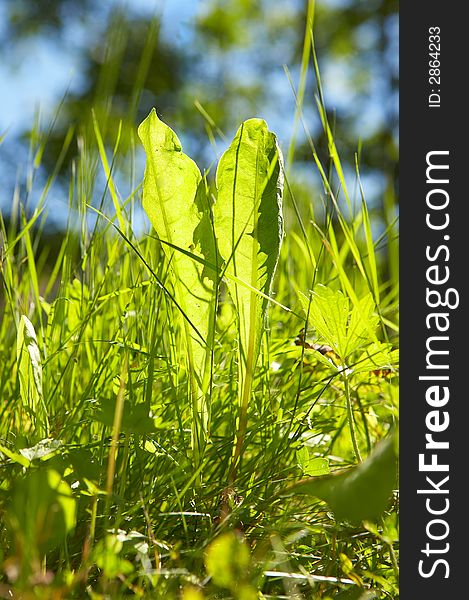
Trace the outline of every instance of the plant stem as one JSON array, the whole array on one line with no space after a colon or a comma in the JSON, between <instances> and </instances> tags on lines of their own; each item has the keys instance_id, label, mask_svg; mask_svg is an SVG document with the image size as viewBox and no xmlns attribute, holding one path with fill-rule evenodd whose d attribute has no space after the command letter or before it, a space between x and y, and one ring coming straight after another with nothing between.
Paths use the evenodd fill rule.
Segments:
<instances>
[{"instance_id":1,"label":"plant stem","mask_svg":"<svg viewBox=\"0 0 469 600\"><path fill-rule=\"evenodd\" d=\"M352 401L349 384L348 378L344 371L343 379L347 408L347 416L352 444L355 456L358 462L362 462L362 460L357 441L355 427L354 417L353 412Z\"/></svg>"},{"instance_id":2,"label":"plant stem","mask_svg":"<svg viewBox=\"0 0 469 600\"><path fill-rule=\"evenodd\" d=\"M249 334L249 342L244 375L241 380L242 389L239 418L236 439L236 443L232 459L229 476L229 485L233 486L237 476L237 471L242 452L247 430L248 412L248 408L251 395L255 364L256 360L255 353L255 337L256 333L253 324L255 320L256 299L251 293L251 326ZM238 364L242 365L242 356L239 357L240 363Z\"/></svg>"},{"instance_id":3,"label":"plant stem","mask_svg":"<svg viewBox=\"0 0 469 600\"><path fill-rule=\"evenodd\" d=\"M108 515L111 501L111 497L115 472L117 454L124 407L124 399L128 366L128 357L126 353L121 372L119 389L116 400L116 405L114 417L112 438L108 461L108 465L106 481L106 498L105 515Z\"/></svg>"}]
</instances>

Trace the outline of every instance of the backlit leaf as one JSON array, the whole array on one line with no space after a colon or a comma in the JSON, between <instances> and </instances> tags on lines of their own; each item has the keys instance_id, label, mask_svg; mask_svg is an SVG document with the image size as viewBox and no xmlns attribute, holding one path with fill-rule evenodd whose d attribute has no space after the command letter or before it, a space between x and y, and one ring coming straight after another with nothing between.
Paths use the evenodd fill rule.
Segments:
<instances>
[{"instance_id":1,"label":"backlit leaf","mask_svg":"<svg viewBox=\"0 0 469 600\"><path fill-rule=\"evenodd\" d=\"M347 347L346 351L348 356L351 352L355 352L365 342L371 342L372 340L370 333L375 331L379 322L379 317L374 314L375 308L375 303L372 295L370 292L358 301L358 304L353 306L350 315L347 334Z\"/></svg>"},{"instance_id":2,"label":"backlit leaf","mask_svg":"<svg viewBox=\"0 0 469 600\"><path fill-rule=\"evenodd\" d=\"M75 526L76 520L76 503L69 485L58 472L52 469L29 471L26 477L16 481L12 494L9 512L9 525L16 537L17 541L24 549L25 545L32 552L43 553L55 547L62 542Z\"/></svg>"},{"instance_id":3,"label":"backlit leaf","mask_svg":"<svg viewBox=\"0 0 469 600\"><path fill-rule=\"evenodd\" d=\"M275 135L269 131L266 122L260 119L249 119L242 124L229 148L220 159L216 176L218 196L214 209L216 234L220 253L224 260L228 274L227 285L238 312L239 324L239 340L243 366L254 367L258 357L263 322L266 316L268 300L256 294L254 290L258 290L269 297L283 237L282 197L283 191L283 171L281 154Z\"/></svg>"},{"instance_id":4,"label":"backlit leaf","mask_svg":"<svg viewBox=\"0 0 469 600\"><path fill-rule=\"evenodd\" d=\"M298 464L304 475L311 476L317 476L329 474L330 470L329 463L327 458L312 456L310 452L306 446L303 446L296 454Z\"/></svg>"},{"instance_id":5,"label":"backlit leaf","mask_svg":"<svg viewBox=\"0 0 469 600\"><path fill-rule=\"evenodd\" d=\"M345 356L347 344L347 326L349 314L349 299L340 291L335 291L323 285L317 285L311 295L311 302L304 294L300 294L300 299L306 312L309 306L309 321L316 331L320 340L326 342L339 356L343 360Z\"/></svg>"},{"instance_id":6,"label":"backlit leaf","mask_svg":"<svg viewBox=\"0 0 469 600\"><path fill-rule=\"evenodd\" d=\"M250 552L247 546L241 538L234 532L229 532L219 536L210 545L207 550L205 558L205 562L208 573L212 577L215 584L224 588L232 588L239 584L239 582L246 579L246 572L250 563Z\"/></svg>"},{"instance_id":7,"label":"backlit leaf","mask_svg":"<svg viewBox=\"0 0 469 600\"><path fill-rule=\"evenodd\" d=\"M42 363L36 333L33 325L25 315L22 315L19 324L17 336L17 359L19 383L21 397L24 408L28 414L34 427L36 435L39 439L47 437L48 431L48 421L46 409L43 398L42 375Z\"/></svg>"},{"instance_id":8,"label":"backlit leaf","mask_svg":"<svg viewBox=\"0 0 469 600\"><path fill-rule=\"evenodd\" d=\"M317 285L311 295L311 300L305 295L300 292L300 300L304 310L309 316L309 321L316 331L318 338L332 347L335 353L344 361L353 353L367 343L376 343L375 331L379 321L378 316L374 314L375 304L371 293L367 294L353 305L350 310L350 299L339 290L335 291L323 285Z\"/></svg>"},{"instance_id":9,"label":"backlit leaf","mask_svg":"<svg viewBox=\"0 0 469 600\"><path fill-rule=\"evenodd\" d=\"M185 321L185 333L190 373L196 376L203 396L206 386L209 353L205 350L212 348L217 288L217 272L207 265L216 265L218 258L212 224L210 199L200 172L194 161L183 152L181 144L175 132L160 120L154 108L137 129L147 155L143 189L143 206L159 238L163 242L164 250L175 276L174 281L176 299L190 323ZM206 420L206 408L200 404L198 418Z\"/></svg>"},{"instance_id":10,"label":"backlit leaf","mask_svg":"<svg viewBox=\"0 0 469 600\"><path fill-rule=\"evenodd\" d=\"M365 461L357 466L335 475L302 480L287 488L289 492L317 497L327 502L339 520L348 520L353 522L380 517L385 509L396 482L396 436L391 436L380 443Z\"/></svg>"}]
</instances>

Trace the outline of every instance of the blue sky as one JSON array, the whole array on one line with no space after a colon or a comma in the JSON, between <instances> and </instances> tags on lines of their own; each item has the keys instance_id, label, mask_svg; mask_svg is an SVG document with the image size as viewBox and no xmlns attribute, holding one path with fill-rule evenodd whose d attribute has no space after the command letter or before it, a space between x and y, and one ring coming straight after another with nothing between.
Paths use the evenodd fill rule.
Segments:
<instances>
[{"instance_id":1,"label":"blue sky","mask_svg":"<svg viewBox=\"0 0 469 600\"><path fill-rule=\"evenodd\" d=\"M46 120L53 113L57 103L67 91L79 91L85 82L81 73L80 48L89 39L93 39L98 30L88 24L86 29L77 22L68 23L60 39L43 36L39 36L15 41L3 54L0 63L0 135L6 131L13 136L29 128L38 109ZM200 2L188 0L133 0L127 3L120 0L101 0L100 9L106 14L114 5L123 5L131 6L132 12L149 15L161 14L163 23L162 34L179 43L186 43L190 35L190 22L200 8ZM0 24L5 22L6 5L0 2Z\"/></svg>"},{"instance_id":2,"label":"blue sky","mask_svg":"<svg viewBox=\"0 0 469 600\"><path fill-rule=\"evenodd\" d=\"M71 22L66 27L61 38L41 36L16 41L4 52L0 64L0 134L8 131L12 135L16 135L29 127L38 108L46 121L49 115L53 114L55 107L67 90L79 91L84 82L80 60L80 47L95 36L100 29L87 23L86 30L81 23ZM99 5L103 15L116 5L129 6L134 13L150 15L162 14L162 35L173 43L182 45L190 43L191 33L191 20L208 5L206 0L101 0ZM348 62L322 63L323 81L329 103L338 107L353 105L355 90L350 75L350 58ZM380 65L370 64L370 102L367 108L367 118L357 122L357 129L361 132L364 128L376 126L383 117L381 108L384 84L380 79ZM357 37L364 53L373 41L373 28L364 26ZM281 72L273 81L278 93L289 93L289 84ZM334 6L348 5L351 0L322 0ZM0 25L5 22L6 5L0 2ZM396 38L395 54L397 59L397 21L389 35ZM279 121L281 129L285 123Z\"/></svg>"},{"instance_id":3,"label":"blue sky","mask_svg":"<svg viewBox=\"0 0 469 600\"><path fill-rule=\"evenodd\" d=\"M96 38L107 13L116 5L126 5L132 12L151 16L159 13L162 19L161 35L176 45L190 44L193 33L192 22L208 5L208 0L100 0L99 7L103 18L94 25L68 21L59 39L42 35L14 41L3 53L0 63L0 135L6 133L6 143L31 128L35 114L40 111L42 128L47 128L59 102L67 90L78 93L85 83L80 56L83 45ZM366 53L375 41L373 28L365 25L357 33L357 54L332 61L321 61L322 78L328 107L349 110L357 108L357 92L354 83L354 71L364 70L361 53ZM369 91L364 105L354 118L357 140L360 135L372 132L386 117L386 105L397 100L389 97L387 83L382 76L382 64L367 62ZM263 116L277 133L286 148L293 120L294 100L290 86L281 66L269 76L273 102L263 107ZM398 19L388 25L391 57L397 63L398 49ZM377 177L364 175L364 182L371 196L379 194L383 182ZM305 107L304 116L310 127L318 124L313 103ZM249 61L237 62L238 68L243 68L243 77L258 76ZM354 0L321 0L337 7L349 4ZM0 2L0 32L5 19L6 4ZM14 185L15 174L10 173L8 185ZM289 0L294 5L302 4L300 0ZM297 72L293 69L292 73L296 84ZM276 51L283 52L280 46Z\"/></svg>"}]
</instances>

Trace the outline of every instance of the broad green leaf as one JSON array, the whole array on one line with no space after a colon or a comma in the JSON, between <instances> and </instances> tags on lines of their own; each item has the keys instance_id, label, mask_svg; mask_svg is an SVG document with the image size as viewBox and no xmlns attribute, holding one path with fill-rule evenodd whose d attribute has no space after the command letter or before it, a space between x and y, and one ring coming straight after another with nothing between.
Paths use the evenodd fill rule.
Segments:
<instances>
[{"instance_id":1,"label":"broad green leaf","mask_svg":"<svg viewBox=\"0 0 469 600\"><path fill-rule=\"evenodd\" d=\"M215 240L211 222L211 209L200 172L194 161L182 152L182 146L176 134L160 120L154 108L139 127L138 132L147 154L143 193L143 206L160 240L166 243L164 248L177 279L177 292L180 303L197 332L191 331L191 337L194 342L194 353L200 358L203 354L209 326L209 315L214 296L216 276L213 270L174 248L180 248L184 251L188 251L206 263L216 266L217 260Z\"/></svg>"},{"instance_id":2,"label":"broad green leaf","mask_svg":"<svg viewBox=\"0 0 469 600\"><path fill-rule=\"evenodd\" d=\"M246 581L246 576L248 568L250 564L250 552L248 547L236 532L229 532L221 535L210 544L207 550L205 558L206 569L216 585L225 588L234 588L239 585L241 581Z\"/></svg>"},{"instance_id":3,"label":"broad green leaf","mask_svg":"<svg viewBox=\"0 0 469 600\"><path fill-rule=\"evenodd\" d=\"M331 346L343 362L354 352L361 348L364 344L376 342L374 334L379 321L378 317L374 313L375 305L371 292L367 294L355 303L350 310L350 299L340 291L335 291L323 285L317 285L311 295L311 303L307 296L300 292L300 300L305 311L309 316L309 321L316 331L319 338Z\"/></svg>"},{"instance_id":4,"label":"broad green leaf","mask_svg":"<svg viewBox=\"0 0 469 600\"><path fill-rule=\"evenodd\" d=\"M304 309L307 313L309 307L309 321L316 331L319 338L327 344L331 346L338 355L343 361L346 355L347 345L347 327L349 315L349 299L340 291L335 291L323 285L317 285L311 295L311 302L304 294L300 294L300 299Z\"/></svg>"},{"instance_id":5,"label":"broad green leaf","mask_svg":"<svg viewBox=\"0 0 469 600\"><path fill-rule=\"evenodd\" d=\"M337 519L355 522L367 519L371 520L379 517L385 509L396 482L396 462L397 458L396 445L397 441L394 435L381 442L364 462L344 472L334 475L302 480L289 487L288 491L297 494L303 494L319 498L327 502L335 514Z\"/></svg>"},{"instance_id":6,"label":"broad green leaf","mask_svg":"<svg viewBox=\"0 0 469 600\"><path fill-rule=\"evenodd\" d=\"M353 371L355 374L383 369L393 369L398 365L399 359L399 349L392 349L392 345L388 343L378 342L369 345L361 354L353 366Z\"/></svg>"},{"instance_id":7,"label":"broad green leaf","mask_svg":"<svg viewBox=\"0 0 469 600\"><path fill-rule=\"evenodd\" d=\"M17 336L17 361L20 392L23 405L33 424L36 436L40 439L47 437L49 427L46 409L43 398L42 375L42 363L35 330L33 325L25 315L22 315L19 324Z\"/></svg>"},{"instance_id":8,"label":"broad green leaf","mask_svg":"<svg viewBox=\"0 0 469 600\"><path fill-rule=\"evenodd\" d=\"M376 307L371 291L359 300L357 305L354 305L351 311L350 316L347 334L347 356L359 349L363 344L373 342L370 333L375 331L379 322L379 317L374 312Z\"/></svg>"},{"instance_id":9,"label":"broad green leaf","mask_svg":"<svg viewBox=\"0 0 469 600\"><path fill-rule=\"evenodd\" d=\"M217 288L217 273L207 265L217 265L218 257L212 224L210 200L199 170L194 161L182 152L182 146L176 134L160 120L154 108L139 127L138 133L147 155L143 189L143 206L163 246L174 273L175 297L185 316L185 331L190 377L196 376L199 392L192 387L193 397L199 397L206 391L209 354L206 350L212 348ZM197 412L203 422L206 418L206 408L198 405ZM189 253L200 260L195 260Z\"/></svg>"},{"instance_id":10,"label":"broad green leaf","mask_svg":"<svg viewBox=\"0 0 469 600\"><path fill-rule=\"evenodd\" d=\"M225 262L228 289L237 309L239 322L239 341L242 364L247 369L253 369L257 361L262 331L267 311L268 299L257 294L252 289L259 290L269 298L283 235L282 199L283 189L283 173L282 158L275 134L269 131L266 122L260 119L249 119L241 125L232 143L220 160L216 176L218 196L214 209L216 234L220 253Z\"/></svg>"},{"instance_id":11,"label":"broad green leaf","mask_svg":"<svg viewBox=\"0 0 469 600\"><path fill-rule=\"evenodd\" d=\"M12 491L11 502L8 513L9 525L15 535L18 543L25 549L32 553L37 551L42 554L58 545L76 525L76 503L68 483L64 481L59 473L52 469L41 469L28 472L27 476L17 481Z\"/></svg>"},{"instance_id":12,"label":"broad green leaf","mask_svg":"<svg viewBox=\"0 0 469 600\"><path fill-rule=\"evenodd\" d=\"M296 456L298 464L304 475L311 476L318 476L325 475L330 473L329 463L327 458L312 456L309 450L305 445L299 450L297 451Z\"/></svg>"}]
</instances>

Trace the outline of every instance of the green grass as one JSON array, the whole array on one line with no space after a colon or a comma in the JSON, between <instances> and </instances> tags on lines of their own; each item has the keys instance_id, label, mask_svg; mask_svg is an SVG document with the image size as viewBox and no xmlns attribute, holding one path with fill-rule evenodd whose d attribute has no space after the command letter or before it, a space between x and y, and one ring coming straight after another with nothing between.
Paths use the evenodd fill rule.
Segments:
<instances>
[{"instance_id":1,"label":"green grass","mask_svg":"<svg viewBox=\"0 0 469 600\"><path fill-rule=\"evenodd\" d=\"M239 303L226 284L218 289L217 318L211 349L210 384L204 388L210 409L205 414L203 451L194 447L194 364L187 360L187 333L178 300L177 281L166 247L153 235L134 235L134 208L141 203L143 173L134 173L134 158L120 154L118 133L113 151L104 145L96 119L93 135L80 140L69 188L69 226L54 257L43 244L46 198L59 167L42 190L35 189L35 176L48 140L38 134L31 150L30 192L40 193L39 206L32 214L23 209L25 198L19 198L20 218L1 225L0 368L0 458L1 596L28 598L223 598L398 598L397 497L390 498L383 513L351 521L331 494L329 473L364 462L378 443L395 429L398 413L396 361L398 295L395 200L387 191L384 234L374 240L373 215L357 178L358 199L347 188L320 87L317 104L329 142L330 165L321 164L311 139L311 168L320 171L323 190L309 189L296 183L288 170L283 199L285 234L276 271L267 327L257 324L260 347L244 405L246 421L240 446L240 382L245 378L240 351ZM123 199L113 174L125 164L131 164L127 184L133 192ZM296 488L295 481L322 475L326 491ZM97 211L89 206L92 196L103 199ZM303 88L295 121L300 121ZM215 194L212 174L206 183ZM304 70L311 51L305 49Z\"/></svg>"}]
</instances>

